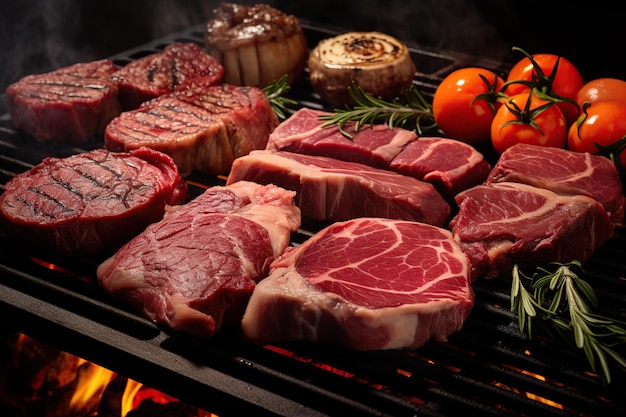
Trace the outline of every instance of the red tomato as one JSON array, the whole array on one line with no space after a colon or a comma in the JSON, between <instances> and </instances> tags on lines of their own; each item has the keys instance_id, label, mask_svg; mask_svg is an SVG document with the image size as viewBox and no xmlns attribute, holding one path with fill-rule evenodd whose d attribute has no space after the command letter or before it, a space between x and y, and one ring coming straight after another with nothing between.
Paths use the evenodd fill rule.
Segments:
<instances>
[{"instance_id":1,"label":"red tomato","mask_svg":"<svg viewBox=\"0 0 626 417\"><path fill-rule=\"evenodd\" d=\"M616 163L620 169L626 166L626 154L623 150L626 140L621 141L620 144L615 144L626 136L626 103L608 101L594 103L585 109L586 114L581 115L578 122L573 124L570 128L568 134L568 149L580 152L587 152L595 154L600 153L609 156L606 151L600 152L596 144L605 147L621 145L622 149L609 149L608 152L613 151L617 154L615 159Z\"/></svg>"},{"instance_id":2,"label":"red tomato","mask_svg":"<svg viewBox=\"0 0 626 417\"><path fill-rule=\"evenodd\" d=\"M551 84L546 78L538 77L538 89L548 94L552 93L561 97L569 99L576 102L577 94L584 84L584 80L578 69L568 60L553 54L536 54L531 56L545 77L550 77L558 60L559 64ZM519 61L512 67L507 76L507 83L514 80L519 80L532 81L533 77L537 78L537 72L533 64L529 58L525 57ZM577 118L579 114L579 110L578 106L571 103L562 102L558 104L566 118L568 125L573 123ZM508 85L505 92L510 96L524 92L529 90L528 85L513 83Z\"/></svg>"},{"instance_id":3,"label":"red tomato","mask_svg":"<svg viewBox=\"0 0 626 417\"><path fill-rule=\"evenodd\" d=\"M599 78L588 82L577 92L577 103L582 107L585 102L591 104L603 101L618 101L626 104L626 81L613 78Z\"/></svg>"},{"instance_id":4,"label":"red tomato","mask_svg":"<svg viewBox=\"0 0 626 417\"><path fill-rule=\"evenodd\" d=\"M432 103L433 115L437 124L446 136L470 143L489 142L491 122L500 103L497 102L497 93L501 88L504 82L503 78L486 69L474 67L467 67L452 72L442 81L435 92Z\"/></svg>"},{"instance_id":5,"label":"red tomato","mask_svg":"<svg viewBox=\"0 0 626 417\"><path fill-rule=\"evenodd\" d=\"M491 126L491 139L495 150L500 153L515 144L521 143L564 148L567 140L567 126L565 118L557 105L553 104L546 106L542 112L541 107L551 102L539 98L535 95L527 92L510 97L506 103L497 111ZM531 99L528 104L529 95Z\"/></svg>"}]
</instances>

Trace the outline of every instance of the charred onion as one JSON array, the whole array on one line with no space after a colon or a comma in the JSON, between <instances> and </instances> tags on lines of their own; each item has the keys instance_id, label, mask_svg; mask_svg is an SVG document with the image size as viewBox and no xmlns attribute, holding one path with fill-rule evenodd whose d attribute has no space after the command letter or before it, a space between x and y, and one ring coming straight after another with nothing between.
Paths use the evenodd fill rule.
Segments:
<instances>
[{"instance_id":1,"label":"charred onion","mask_svg":"<svg viewBox=\"0 0 626 417\"><path fill-rule=\"evenodd\" d=\"M312 87L322 98L334 105L352 104L348 88L353 82L368 93L374 96L388 99L398 96L411 85L416 68L406 45L392 36L378 32L351 32L322 40L310 53L308 63Z\"/></svg>"}]
</instances>

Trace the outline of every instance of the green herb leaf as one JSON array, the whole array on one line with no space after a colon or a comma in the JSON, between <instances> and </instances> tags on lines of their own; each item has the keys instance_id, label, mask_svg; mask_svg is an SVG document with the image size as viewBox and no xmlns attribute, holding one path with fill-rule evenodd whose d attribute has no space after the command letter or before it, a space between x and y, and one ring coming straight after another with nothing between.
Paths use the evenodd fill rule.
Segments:
<instances>
[{"instance_id":1,"label":"green herb leaf","mask_svg":"<svg viewBox=\"0 0 626 417\"><path fill-rule=\"evenodd\" d=\"M296 100L284 96L290 91L290 86L287 81L288 77L286 74L281 77L262 89L263 92L266 96L273 110L281 121L287 118L288 105L294 106L298 104Z\"/></svg>"},{"instance_id":2,"label":"green herb leaf","mask_svg":"<svg viewBox=\"0 0 626 417\"><path fill-rule=\"evenodd\" d=\"M349 94L355 104L351 107L347 107L343 109L338 108L334 110L334 114L320 116L320 120L326 120L323 126L338 125L343 135L348 138L352 136L343 129L348 122L354 122L353 130L358 131L364 126L378 123L387 124L390 128L397 127L402 127L414 129L420 134L437 126L432 111L432 107L423 96L415 85L411 85L402 96L389 101L369 94L353 82L348 88Z\"/></svg>"},{"instance_id":3,"label":"green herb leaf","mask_svg":"<svg viewBox=\"0 0 626 417\"><path fill-rule=\"evenodd\" d=\"M531 278L521 272L516 264L513 268L511 290L511 311L517 312L520 330L532 338L532 323L536 321L549 331L553 330L575 346L583 351L593 371L599 373L604 384L609 384L611 380L610 364L615 363L621 370L626 371L626 360L614 349L618 346L626 344L626 323L593 313L591 308L597 306L598 301L592 286L581 277L584 272L580 262L575 261L568 263L551 263L548 268L538 268ZM533 289L533 296L526 288Z\"/></svg>"}]
</instances>

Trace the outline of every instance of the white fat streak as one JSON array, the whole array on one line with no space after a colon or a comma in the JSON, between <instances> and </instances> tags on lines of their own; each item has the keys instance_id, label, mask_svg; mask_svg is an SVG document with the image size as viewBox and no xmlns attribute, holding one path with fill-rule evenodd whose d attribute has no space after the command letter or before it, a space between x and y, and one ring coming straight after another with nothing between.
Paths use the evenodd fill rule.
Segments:
<instances>
[{"instance_id":1,"label":"white fat streak","mask_svg":"<svg viewBox=\"0 0 626 417\"><path fill-rule=\"evenodd\" d=\"M361 270L365 273L365 269L359 266L377 259L383 259L388 255L396 257L393 253L404 243L402 235L398 228L398 224L402 223L411 224L421 227L433 228L439 230L442 234L441 240L428 242L429 248L435 249L439 254L438 259L440 264L448 265L447 257L453 257L457 259L465 257L460 247L453 241L452 234L446 230L423 224L419 224L394 220L381 220L389 229L393 231L396 237L394 244L390 246L382 252L378 252L367 258L363 258L357 263L351 265L352 268ZM429 281L412 291L399 291L380 288L376 291L392 294L417 294L428 293L430 289L441 281L451 279L459 275L448 270L448 273L440 275L436 278ZM309 281L314 284L320 284L324 282L336 282L348 287L370 289L371 287L352 281L346 281L332 277L335 273L345 269L348 265L344 265L334 269L328 269L327 273L316 278L310 278ZM357 235L355 232L368 219L360 219L349 224L351 227L344 230L343 236L350 237ZM450 288L453 290L448 293L452 298L455 294L464 294L467 292L461 288ZM460 274L467 276L469 272L469 264L466 263L464 270ZM358 236L360 238L366 235L359 231ZM439 294L441 298L445 298L447 294ZM443 246L447 243L452 251ZM373 279L380 279L380 278L370 274ZM378 233L380 230L375 230L371 233ZM410 251L405 257L411 255Z\"/></svg>"}]
</instances>

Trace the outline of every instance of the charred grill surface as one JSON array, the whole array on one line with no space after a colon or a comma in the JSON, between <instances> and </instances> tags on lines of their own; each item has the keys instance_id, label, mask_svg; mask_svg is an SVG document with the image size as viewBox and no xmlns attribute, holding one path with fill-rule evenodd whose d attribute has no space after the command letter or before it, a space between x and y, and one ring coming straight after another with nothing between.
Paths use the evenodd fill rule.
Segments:
<instances>
[{"instance_id":1,"label":"charred grill surface","mask_svg":"<svg viewBox=\"0 0 626 417\"><path fill-rule=\"evenodd\" d=\"M455 416L460 410L488 416L601 416L626 414L622 395L626 387L626 376L614 367L612 384L605 386L591 370L582 352L553 337L539 336L530 340L520 335L516 316L509 309L510 280L501 279L475 283L476 303L462 330L452 335L447 344L429 343L413 352L395 351L357 352L341 348L302 343L259 345L244 340L238 327L227 328L208 342L170 334L108 297L96 284L95 271L104 256L66 260L28 251L3 236L0 240L0 322L6 328L22 332L221 416L252 414L292 416L353 415L382 416ZM626 321L626 236L623 231L600 248L584 267L600 301L598 312ZM79 147L34 142L15 133L5 107L5 96L0 99L0 184L33 166L47 156L63 157L103 146L101 138L93 138ZM418 71L414 81L426 94L432 94L441 78L456 68L468 65L482 65L504 73L505 65L444 52L410 49ZM160 50L175 42L203 42L203 26L135 48L112 58L119 66ZM292 96L303 106L321 109L325 107L311 91L306 78L292 89ZM224 183L220 178L194 173L187 180L191 196L198 195L208 186ZM340 32L302 20L310 48L321 39ZM294 245L303 242L322 225L306 222L293 237Z\"/></svg>"}]
</instances>

